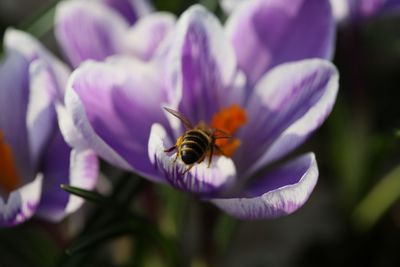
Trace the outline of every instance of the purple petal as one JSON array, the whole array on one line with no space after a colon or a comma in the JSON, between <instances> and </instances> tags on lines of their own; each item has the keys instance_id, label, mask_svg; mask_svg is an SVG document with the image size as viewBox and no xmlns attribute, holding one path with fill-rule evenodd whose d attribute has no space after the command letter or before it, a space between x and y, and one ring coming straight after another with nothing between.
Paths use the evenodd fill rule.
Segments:
<instances>
[{"instance_id":1,"label":"purple petal","mask_svg":"<svg viewBox=\"0 0 400 267\"><path fill-rule=\"evenodd\" d=\"M383 13L390 13L399 11L400 5L400 0L366 0L362 1L342 0L330 0L335 18L339 21L350 20L355 20L364 19L376 15Z\"/></svg>"},{"instance_id":2,"label":"purple petal","mask_svg":"<svg viewBox=\"0 0 400 267\"><path fill-rule=\"evenodd\" d=\"M257 219L274 218L292 213L302 206L307 201L317 182L318 176L318 169L314 153L309 153L298 158L274 170L259 178L243 192L236 197L230 198L215 198L210 201L230 215L240 219Z\"/></svg>"},{"instance_id":3,"label":"purple petal","mask_svg":"<svg viewBox=\"0 0 400 267\"><path fill-rule=\"evenodd\" d=\"M354 19L365 17L368 17L377 14L382 8L387 1L385 0L366 0L362 1L348 1L348 3L350 10L351 17Z\"/></svg>"},{"instance_id":4,"label":"purple petal","mask_svg":"<svg viewBox=\"0 0 400 267\"><path fill-rule=\"evenodd\" d=\"M359 9L360 13L366 16L367 16L378 13L377 12L377 11L382 10L381 9L387 1L388 0L369 0L365 1L359 1Z\"/></svg>"},{"instance_id":5,"label":"purple petal","mask_svg":"<svg viewBox=\"0 0 400 267\"><path fill-rule=\"evenodd\" d=\"M37 175L36 179L12 192L11 192L6 201L0 196L0 227L13 226L21 223L25 221L33 216L37 208L38 202L40 201L42 182L43 178L42 175Z\"/></svg>"},{"instance_id":6,"label":"purple petal","mask_svg":"<svg viewBox=\"0 0 400 267\"><path fill-rule=\"evenodd\" d=\"M153 124L149 140L148 153L150 159L155 168L159 171L166 181L176 188L192 193L204 195L207 194L211 194L222 190L230 186L234 179L236 174L235 167L232 160L226 157L214 156L210 165L208 168L208 159L206 159L201 163L194 165L192 169L184 174L188 166L179 159L175 160L176 154L168 155L165 150L172 146L172 143L164 128L159 124Z\"/></svg>"},{"instance_id":7,"label":"purple petal","mask_svg":"<svg viewBox=\"0 0 400 267\"><path fill-rule=\"evenodd\" d=\"M281 63L315 57L326 58L330 58L333 52L335 23L332 17L329 0L254 0L242 5L236 9L227 22L227 31L235 49L239 67L245 72L248 78L250 85L254 85L267 70Z\"/></svg>"},{"instance_id":8,"label":"purple petal","mask_svg":"<svg viewBox=\"0 0 400 267\"><path fill-rule=\"evenodd\" d=\"M0 96L0 130L6 142L12 149L16 166L23 181L31 181L33 173L33 166L31 162L28 140L28 135L26 121L26 117L29 95L29 62L19 53L15 51L7 51L5 60L0 66L0 79L1 83Z\"/></svg>"},{"instance_id":9,"label":"purple petal","mask_svg":"<svg viewBox=\"0 0 400 267\"><path fill-rule=\"evenodd\" d=\"M64 105L58 104L57 103L56 108L58 124L60 130L63 136L66 143L70 146L76 148L89 148L89 143L88 145L85 139L77 128L73 121L71 114L68 111Z\"/></svg>"},{"instance_id":10,"label":"purple petal","mask_svg":"<svg viewBox=\"0 0 400 267\"><path fill-rule=\"evenodd\" d=\"M170 59L171 73L171 80L174 81L173 85L182 95L180 101L179 110L195 124L202 120L207 122L211 120L212 115L220 109L222 100L230 93L227 87L231 84L236 73L236 66L234 52L225 35L221 25L215 16L199 5L195 5L182 14L177 23L175 40L172 45Z\"/></svg>"},{"instance_id":11,"label":"purple petal","mask_svg":"<svg viewBox=\"0 0 400 267\"><path fill-rule=\"evenodd\" d=\"M140 17L149 14L152 10L152 8L148 0L99 0L102 2L106 5L115 10L119 12L130 24L134 24Z\"/></svg>"},{"instance_id":12,"label":"purple petal","mask_svg":"<svg viewBox=\"0 0 400 267\"><path fill-rule=\"evenodd\" d=\"M6 62L2 66L0 72L1 79L4 90L1 90L0 125L0 129L4 132L7 141L13 149L20 174L25 182L31 181L33 173L36 169L45 145L55 125L55 114L53 104L55 100L61 100L64 85L68 75L68 69L58 60L52 55L35 39L26 33L12 29L8 29L5 34L4 42L6 47L7 57Z\"/></svg>"},{"instance_id":13,"label":"purple petal","mask_svg":"<svg viewBox=\"0 0 400 267\"><path fill-rule=\"evenodd\" d=\"M99 3L91 1L71 0L73 1L64 1L57 6L55 21L55 33L58 41L68 59L75 68L82 62L87 59L102 60L111 55L118 53L123 50L123 38L128 28L127 22L113 10Z\"/></svg>"},{"instance_id":14,"label":"purple petal","mask_svg":"<svg viewBox=\"0 0 400 267\"><path fill-rule=\"evenodd\" d=\"M283 64L273 69L261 79L249 101L247 110L249 121L244 127L239 137L242 143L235 155L235 160L239 165L240 173L244 172L247 176L269 163L282 157L304 142L311 133L322 124L331 111L336 98L338 87L338 73L334 65L327 61L319 59L313 59Z\"/></svg>"},{"instance_id":15,"label":"purple petal","mask_svg":"<svg viewBox=\"0 0 400 267\"><path fill-rule=\"evenodd\" d=\"M220 105L223 107L228 107L232 105L232 104L236 104L242 107L243 106L245 105L247 90L246 83L247 81L245 76L243 72L241 71L237 71L235 75L231 85L226 87L227 90L229 90L220 100Z\"/></svg>"},{"instance_id":16,"label":"purple petal","mask_svg":"<svg viewBox=\"0 0 400 267\"><path fill-rule=\"evenodd\" d=\"M56 89L53 81L53 77L50 70L46 67L44 62L40 60L35 60L30 66L30 91L27 114L27 119L28 135L30 148L30 152L33 166L37 166L42 155L44 149L56 125L54 103L57 98L57 89Z\"/></svg>"},{"instance_id":17,"label":"purple petal","mask_svg":"<svg viewBox=\"0 0 400 267\"><path fill-rule=\"evenodd\" d=\"M98 175L98 161L96 156L93 151L87 150L72 150L67 145L58 131L53 139L46 152L44 159L44 167L43 171L44 175L43 183L42 198L36 215L51 221L59 221L70 213L75 211L83 204L83 200L66 192L60 188L60 184L69 184L81 188L90 190L94 188Z\"/></svg>"},{"instance_id":18,"label":"purple petal","mask_svg":"<svg viewBox=\"0 0 400 267\"><path fill-rule=\"evenodd\" d=\"M70 148L65 143L60 133L57 133L48 145L46 152L43 159L43 164L44 166L42 171L44 175L42 193L42 198L37 212L38 216L53 220L62 216L61 214L68 200L69 196L67 192L63 191L60 187L61 184L67 184L69 175L69 166Z\"/></svg>"},{"instance_id":19,"label":"purple petal","mask_svg":"<svg viewBox=\"0 0 400 267\"><path fill-rule=\"evenodd\" d=\"M87 145L95 150L97 154L113 164L128 170L134 169L151 179L156 179L156 173L147 156L147 146L151 125L155 122L167 123L161 105L166 99L159 77L150 64L139 64L131 69L108 63L87 62L73 73L68 86L65 100L67 110L71 114L74 127L79 130Z\"/></svg>"},{"instance_id":20,"label":"purple petal","mask_svg":"<svg viewBox=\"0 0 400 267\"><path fill-rule=\"evenodd\" d=\"M16 51L25 57L25 58L30 64L37 60L43 61L44 68L46 68L49 73L49 85L53 86L56 89L59 99L57 100L62 101L64 94L64 88L66 84L68 78L70 74L70 71L66 65L58 59L52 54L37 40L32 36L25 32L13 29L7 29L4 39L5 46L8 51Z\"/></svg>"},{"instance_id":21,"label":"purple petal","mask_svg":"<svg viewBox=\"0 0 400 267\"><path fill-rule=\"evenodd\" d=\"M394 11L398 11L400 7L400 0L386 0L384 5L382 9L389 12L393 10Z\"/></svg>"},{"instance_id":22,"label":"purple petal","mask_svg":"<svg viewBox=\"0 0 400 267\"><path fill-rule=\"evenodd\" d=\"M130 30L127 34L126 41L125 39L127 52L134 55L136 57L146 61L151 59L157 52L159 48L163 46L168 36L172 33L173 27L174 29L176 19L173 14L168 13L164 12L158 12L144 17L137 22Z\"/></svg>"},{"instance_id":23,"label":"purple petal","mask_svg":"<svg viewBox=\"0 0 400 267\"><path fill-rule=\"evenodd\" d=\"M334 18L338 21L341 21L349 18L350 14L349 0L330 0L331 5Z\"/></svg>"},{"instance_id":24,"label":"purple petal","mask_svg":"<svg viewBox=\"0 0 400 267\"><path fill-rule=\"evenodd\" d=\"M244 3L249 2L249 0L220 0L220 3L222 8L225 12L225 13L229 14L233 12L237 7Z\"/></svg>"},{"instance_id":25,"label":"purple petal","mask_svg":"<svg viewBox=\"0 0 400 267\"><path fill-rule=\"evenodd\" d=\"M95 188L97 180L99 173L99 162L97 157L94 151L90 150L75 149L71 151L70 164L70 172L69 181L70 185L84 189L91 190ZM70 194L68 203L65 209L65 213L69 214L76 211L83 203L83 199Z\"/></svg>"}]
</instances>

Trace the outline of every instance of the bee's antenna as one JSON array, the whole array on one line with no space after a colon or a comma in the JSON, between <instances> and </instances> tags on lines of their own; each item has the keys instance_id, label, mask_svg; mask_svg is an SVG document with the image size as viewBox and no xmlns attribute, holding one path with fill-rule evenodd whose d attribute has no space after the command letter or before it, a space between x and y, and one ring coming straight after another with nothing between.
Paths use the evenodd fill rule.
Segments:
<instances>
[{"instance_id":1,"label":"bee's antenna","mask_svg":"<svg viewBox=\"0 0 400 267\"><path fill-rule=\"evenodd\" d=\"M166 111L182 121L182 122L188 129L192 129L193 127L192 123L181 113L180 112L167 107L163 107Z\"/></svg>"}]
</instances>

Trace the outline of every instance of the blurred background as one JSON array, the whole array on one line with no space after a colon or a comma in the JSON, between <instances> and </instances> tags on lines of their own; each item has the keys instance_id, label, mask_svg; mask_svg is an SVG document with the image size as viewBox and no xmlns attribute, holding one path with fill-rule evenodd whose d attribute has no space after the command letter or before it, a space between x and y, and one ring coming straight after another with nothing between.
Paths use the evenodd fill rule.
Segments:
<instances>
[{"instance_id":1,"label":"blurred background","mask_svg":"<svg viewBox=\"0 0 400 267\"><path fill-rule=\"evenodd\" d=\"M321 128L296 152L315 151L320 169L320 175L317 187L304 207L292 215L272 220L258 221L238 221L221 214L215 207L202 203L180 192L160 186L146 184L146 195L141 197L140 202L151 194L157 201L151 209L158 209L161 231L172 239L184 266L247 266L251 267L272 266L282 267L321 266L400 266L400 32L400 18L400 14L381 15L354 22L340 23L338 27L334 62L340 73L340 87L337 102L331 115ZM64 252L83 229L83 224L96 205L88 204L84 209L60 224L52 224L34 220L14 228L0 230L0 266L164 266L164 257L155 249L137 236L123 235L91 247L89 252L79 253L68 259ZM30 32L44 43L53 52L60 55L52 30L55 0L0 0L0 37L7 27L13 27ZM169 11L179 15L185 8L198 1L171 0L165 1L153 1L156 9ZM215 0L200 1L223 19L222 11ZM103 173L116 173L112 167L103 165ZM211 217L215 226L211 231L207 224Z\"/></svg>"}]
</instances>

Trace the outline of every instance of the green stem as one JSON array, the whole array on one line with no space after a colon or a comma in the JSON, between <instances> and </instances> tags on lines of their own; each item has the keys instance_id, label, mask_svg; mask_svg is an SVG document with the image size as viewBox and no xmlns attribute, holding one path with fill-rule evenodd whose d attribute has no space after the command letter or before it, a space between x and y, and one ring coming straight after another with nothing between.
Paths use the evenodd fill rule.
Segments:
<instances>
[{"instance_id":1,"label":"green stem","mask_svg":"<svg viewBox=\"0 0 400 267\"><path fill-rule=\"evenodd\" d=\"M144 234L140 234L136 235L134 250L133 254L134 254L132 263L132 267L139 267L144 266L146 253L146 248L147 244L146 243L146 238L142 235Z\"/></svg>"},{"instance_id":2,"label":"green stem","mask_svg":"<svg viewBox=\"0 0 400 267\"><path fill-rule=\"evenodd\" d=\"M356 225L362 230L366 230L370 229L389 208L395 201L399 199L400 195L400 165L394 169L382 179L378 183L362 200L355 209L353 215L353 220Z\"/></svg>"},{"instance_id":3,"label":"green stem","mask_svg":"<svg viewBox=\"0 0 400 267\"><path fill-rule=\"evenodd\" d=\"M61 260L61 266L77 266L83 263L89 259L94 250L89 248L94 248L107 241L123 234L131 234L143 239L143 242L148 242L145 240L150 240L150 244L154 244L160 249L167 260L169 266L179 266L177 263L176 250L172 242L163 235L159 229L147 219L140 216L128 210L130 204L133 200L142 190L147 183L146 179L139 175L130 173L126 173L118 180L114 186L114 190L111 196L107 198L112 205L106 205L98 206L91 217L88 221L78 238L67 251L68 257L64 256ZM96 202L99 202L95 195L89 193L89 198L95 198ZM72 191L77 194L88 194L84 191L75 192L73 187ZM138 251L141 256L145 251ZM143 250L148 246L143 246ZM78 253L83 251L87 253Z\"/></svg>"},{"instance_id":4,"label":"green stem","mask_svg":"<svg viewBox=\"0 0 400 267\"><path fill-rule=\"evenodd\" d=\"M134 175L131 173L124 173L115 183L113 192L109 198L112 205L105 206L101 206L94 210L93 214L89 218L85 228L82 233L83 234L101 229L105 225L111 222L118 213L123 212L131 201L136 197L143 185L143 178L136 176L136 179L133 178ZM108 207L112 206L111 211Z\"/></svg>"},{"instance_id":5,"label":"green stem","mask_svg":"<svg viewBox=\"0 0 400 267\"><path fill-rule=\"evenodd\" d=\"M69 256L74 254L95 246L108 240L129 232L136 232L143 226L138 223L135 223L135 221L131 220L130 221L126 221L115 223L99 232L92 235L86 236L88 237L83 238L68 248L66 252Z\"/></svg>"}]
</instances>

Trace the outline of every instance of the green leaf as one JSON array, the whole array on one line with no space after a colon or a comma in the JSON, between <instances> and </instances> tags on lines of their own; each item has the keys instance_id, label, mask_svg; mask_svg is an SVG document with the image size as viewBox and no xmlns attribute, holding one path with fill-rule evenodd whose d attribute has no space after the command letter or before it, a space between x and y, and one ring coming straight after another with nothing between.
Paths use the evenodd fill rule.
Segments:
<instances>
[{"instance_id":1,"label":"green leaf","mask_svg":"<svg viewBox=\"0 0 400 267\"><path fill-rule=\"evenodd\" d=\"M53 28L54 24L54 18L57 5L61 0L54 0L46 6L37 14L25 20L17 27L29 33L38 38L43 36Z\"/></svg>"},{"instance_id":2,"label":"green leaf","mask_svg":"<svg viewBox=\"0 0 400 267\"><path fill-rule=\"evenodd\" d=\"M209 11L214 12L215 12L218 6L218 2L214 0L200 0L200 2L199 3L207 8Z\"/></svg>"},{"instance_id":3,"label":"green leaf","mask_svg":"<svg viewBox=\"0 0 400 267\"><path fill-rule=\"evenodd\" d=\"M67 192L85 199L86 200L100 204L111 204L111 202L108 197L103 196L96 192L87 190L72 186L64 184L61 184L61 188Z\"/></svg>"},{"instance_id":4,"label":"green leaf","mask_svg":"<svg viewBox=\"0 0 400 267\"><path fill-rule=\"evenodd\" d=\"M362 200L356 208L353 215L353 220L357 227L362 230L367 230L372 227L376 223L395 201L399 199L400 195L400 165L394 169L376 184L373 188Z\"/></svg>"}]
</instances>

